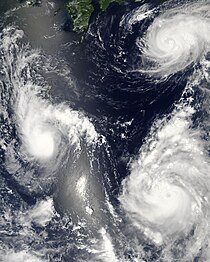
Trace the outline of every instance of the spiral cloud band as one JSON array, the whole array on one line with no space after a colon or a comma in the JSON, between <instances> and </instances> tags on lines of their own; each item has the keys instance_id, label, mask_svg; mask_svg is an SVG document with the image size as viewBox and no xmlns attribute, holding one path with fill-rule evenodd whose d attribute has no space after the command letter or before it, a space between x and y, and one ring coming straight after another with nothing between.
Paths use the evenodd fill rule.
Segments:
<instances>
[{"instance_id":1,"label":"spiral cloud band","mask_svg":"<svg viewBox=\"0 0 210 262\"><path fill-rule=\"evenodd\" d=\"M140 151L139 156L130 164L130 175L123 181L122 190L119 199L129 221L150 240L157 245L165 246L165 261L173 261L169 254L172 249L176 247L178 241L184 241L182 261L192 261L193 257L199 253L209 239L208 223L209 219L209 208L210 164L205 142L202 138L201 128L192 128L193 123L192 118L196 113L193 89L210 78L207 68L206 56L210 49L210 6L208 2L203 1L174 7L166 11L162 10L160 14L149 27L143 37L138 39L137 44L142 54L141 58L143 63L144 72L153 75L164 77L167 81L167 76L178 72L195 63L199 63L201 67L194 67L194 73L189 79L182 97L170 116L156 121Z\"/></svg>"},{"instance_id":2,"label":"spiral cloud band","mask_svg":"<svg viewBox=\"0 0 210 262\"><path fill-rule=\"evenodd\" d=\"M206 223L206 219L205 208L208 204L208 191L210 166L207 157L204 153L202 142L199 138L197 132L189 129L190 123L187 119L188 115L191 114L192 108L185 108L184 111L175 113L172 119L164 126L159 128L156 135L153 134L148 144L143 147L138 160L134 161L131 168L131 175L123 181L123 192L119 199L130 218L139 229L144 231L145 235L150 238L157 244L161 244L169 237L187 232L192 228L193 224Z\"/></svg>"},{"instance_id":3,"label":"spiral cloud band","mask_svg":"<svg viewBox=\"0 0 210 262\"><path fill-rule=\"evenodd\" d=\"M89 119L84 117L82 113L72 110L65 105L64 104L56 105L51 104L44 100L37 97L31 89L29 85L24 92L20 92L16 103L17 118L19 125L19 131L22 137L23 145L30 156L43 161L57 155L60 150L60 144L62 137L67 138L69 142L79 148L80 146L80 137L85 137L88 144L96 142L98 135Z\"/></svg>"},{"instance_id":4,"label":"spiral cloud band","mask_svg":"<svg viewBox=\"0 0 210 262\"><path fill-rule=\"evenodd\" d=\"M67 148L66 144L80 150L81 139L86 141L87 145L92 145L96 143L98 139L98 135L93 124L82 112L73 110L65 103L56 104L43 97L42 93L45 94L50 87L43 83L39 85L33 79L30 71L34 62L40 63L41 55L36 51L30 51L26 45L22 50L17 43L24 35L23 31L8 27L3 30L0 41L2 56L2 62L1 69L4 74L6 83L11 83L6 86L7 90L4 91L11 95L9 102L15 113L17 132L20 138L21 144L20 151L26 160L34 161L41 161L42 163L50 161L54 162L54 167L56 161L63 153ZM14 155L10 151L10 155Z\"/></svg>"},{"instance_id":5,"label":"spiral cloud band","mask_svg":"<svg viewBox=\"0 0 210 262\"><path fill-rule=\"evenodd\" d=\"M74 88L70 71L64 73L53 57L49 58L46 73L40 52L18 43L25 33L13 27L6 27L0 35L0 61L2 101L0 106L4 121L0 129L4 135L0 140L5 158L4 165L6 174L23 197L23 203L27 200L29 211L21 215L23 204L19 212L14 212L16 220L10 219L10 214L5 217L5 228L10 228L7 221L11 221L22 234L22 226L32 229L20 243L20 247L28 245L31 250L31 242L35 246L34 250L38 250L41 243L47 251L46 258L65 259L72 259L76 261L102 261L106 262L151 261L167 262L210 261L210 231L209 227L210 215L210 197L209 122L210 59L208 53L210 49L210 0L169 0L158 7L150 8L149 3L127 3L119 7L119 11L114 16L111 9L103 12L102 21L97 17L97 26L91 25L84 40L88 40L86 57L91 53L91 69L87 72L88 79L79 81ZM130 152L136 152L136 139L144 135L154 116L170 110L170 114L155 121L137 156L129 162ZM18 253L8 252L6 260L24 259L38 261L34 256L35 252L26 254L22 251ZM41 238L46 235L40 232L40 226L50 231L50 235L55 237L55 246L48 236L41 242L33 238L36 224L38 233ZM49 80L58 92L53 93L42 73L50 76ZM80 108L88 108L92 101L96 108L85 113ZM53 199L38 202L42 196L52 195ZM129 176L124 177L126 167L128 162ZM116 193L122 180L120 194ZM101 130L107 137L100 135L97 130ZM56 211L61 211L62 215L57 216ZM56 65L51 72L51 63ZM53 98L57 93L62 95L57 98ZM8 200L11 191L8 186ZM4 205L5 211L11 205ZM6 247L9 238L6 233ZM64 54L69 45L65 45ZM65 102L56 102L62 98ZM65 92L69 90L68 99Z\"/></svg>"},{"instance_id":6,"label":"spiral cloud band","mask_svg":"<svg viewBox=\"0 0 210 262\"><path fill-rule=\"evenodd\" d=\"M149 27L143 39L137 39L137 45L142 53L141 59L143 63L144 71L149 73L163 76L175 73L178 71L182 70L192 63L197 62L209 47L210 43L210 37L209 33L210 29L210 14L209 10L210 8L209 3L206 2L185 4L167 11L160 14Z\"/></svg>"}]
</instances>

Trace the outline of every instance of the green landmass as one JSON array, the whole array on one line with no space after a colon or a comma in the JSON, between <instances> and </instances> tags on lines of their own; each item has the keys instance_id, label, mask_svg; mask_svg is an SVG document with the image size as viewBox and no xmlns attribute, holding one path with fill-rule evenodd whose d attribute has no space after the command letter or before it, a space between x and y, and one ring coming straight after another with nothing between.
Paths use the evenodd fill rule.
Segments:
<instances>
[{"instance_id":1,"label":"green landmass","mask_svg":"<svg viewBox=\"0 0 210 262\"><path fill-rule=\"evenodd\" d=\"M83 32L87 29L89 22L90 17L92 13L94 10L94 8L91 0L72 0L68 3L67 7L73 21L73 30L77 32Z\"/></svg>"},{"instance_id":2,"label":"green landmass","mask_svg":"<svg viewBox=\"0 0 210 262\"><path fill-rule=\"evenodd\" d=\"M90 17L94 10L94 6L93 5L92 0L69 0L69 2L67 5L68 10L73 22L73 31L80 33L84 32L87 30L89 23ZM102 11L106 11L110 4L114 2L120 4L121 4L126 0L99 0L99 4L100 8ZM152 0L158 4L162 3L166 1L168 0ZM151 0L146 1L151 3ZM132 0L135 1L139 1L137 0Z\"/></svg>"},{"instance_id":3,"label":"green landmass","mask_svg":"<svg viewBox=\"0 0 210 262\"><path fill-rule=\"evenodd\" d=\"M67 6L69 13L71 16L73 23L73 31L78 32L83 32L87 30L90 18L94 10L94 7L92 3L92 0L70 0ZM120 4L124 2L124 0L99 0L99 4L102 11L106 11L106 10L112 2L115 2Z\"/></svg>"},{"instance_id":4,"label":"green landmass","mask_svg":"<svg viewBox=\"0 0 210 262\"><path fill-rule=\"evenodd\" d=\"M112 2L118 3L121 4L125 1L123 0L99 0L100 7L102 11L106 11L106 10Z\"/></svg>"}]
</instances>

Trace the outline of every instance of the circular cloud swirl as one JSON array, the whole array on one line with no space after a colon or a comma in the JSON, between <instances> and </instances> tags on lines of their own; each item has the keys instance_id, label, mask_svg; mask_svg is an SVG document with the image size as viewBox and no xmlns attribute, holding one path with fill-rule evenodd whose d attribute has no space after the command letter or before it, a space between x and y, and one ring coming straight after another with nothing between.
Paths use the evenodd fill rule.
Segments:
<instances>
[{"instance_id":1,"label":"circular cloud swirl","mask_svg":"<svg viewBox=\"0 0 210 262\"><path fill-rule=\"evenodd\" d=\"M23 149L28 152L31 157L43 161L53 159L60 152L65 151L63 147L62 138L66 137L69 141L71 145L75 145L79 150L80 146L80 138L85 136L86 141L89 145L95 143L97 140L98 136L92 123L80 112L75 111L69 108L64 104L54 105L36 95L32 90L30 84L24 88L26 88L25 92L20 92L17 100L16 101L16 111L19 130L23 145Z\"/></svg>"},{"instance_id":2,"label":"circular cloud swirl","mask_svg":"<svg viewBox=\"0 0 210 262\"><path fill-rule=\"evenodd\" d=\"M38 67L41 60L41 56L39 52L32 50L27 46L20 47L18 41L24 36L24 32L13 27L6 27L0 36L0 43L2 55L1 58L1 71L4 76L4 80L6 84L4 92L8 94L9 100L5 99L4 103L9 105L14 111L14 118L18 136L21 142L21 148L20 152L23 154L22 158L32 161L53 162L54 167L57 160L67 151L68 145L73 146L76 150L80 149L83 138L88 145L93 145L97 143L98 139L98 134L95 129L89 118L85 116L82 112L71 109L67 104L63 103L57 104L50 102L50 99L45 99L48 97L47 92L50 88L45 82L37 84L32 73L35 62ZM5 118L8 118L6 110L4 110ZM38 78L41 77L37 73ZM11 151L8 155L12 155ZM44 98L43 93L46 97Z\"/></svg>"},{"instance_id":3,"label":"circular cloud swirl","mask_svg":"<svg viewBox=\"0 0 210 262\"><path fill-rule=\"evenodd\" d=\"M176 7L166 11L158 16L153 22L151 26L148 29L143 39L138 39L137 44L142 54L143 67L148 69L143 69L141 70L149 73L164 76L175 73L178 71L182 70L192 63L198 61L204 52L209 49L210 41L210 12L208 11L210 7L209 3L201 1L196 3L190 3Z\"/></svg>"},{"instance_id":4,"label":"circular cloud swirl","mask_svg":"<svg viewBox=\"0 0 210 262\"><path fill-rule=\"evenodd\" d=\"M208 190L210 166L206 155L205 155L202 143L196 131L190 129L190 121L188 117L193 111L192 107L187 107L181 111L176 112L169 122L160 125L157 132L152 132L150 137L142 149L139 158L132 163L130 176L125 179L123 183L123 191L119 198L120 201L130 218L138 228L144 232L146 236L150 238L157 244L162 244L168 237L184 235L191 230L194 224L206 223L205 206L207 205L209 195Z\"/></svg>"}]
</instances>

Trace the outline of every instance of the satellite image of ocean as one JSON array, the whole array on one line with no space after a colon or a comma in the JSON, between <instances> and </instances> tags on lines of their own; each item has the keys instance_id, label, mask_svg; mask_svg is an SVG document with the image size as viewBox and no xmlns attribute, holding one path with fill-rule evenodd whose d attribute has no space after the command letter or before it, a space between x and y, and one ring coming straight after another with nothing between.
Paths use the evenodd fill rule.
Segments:
<instances>
[{"instance_id":1,"label":"satellite image of ocean","mask_svg":"<svg viewBox=\"0 0 210 262\"><path fill-rule=\"evenodd\" d=\"M210 0L0 0L0 262L210 262Z\"/></svg>"}]
</instances>

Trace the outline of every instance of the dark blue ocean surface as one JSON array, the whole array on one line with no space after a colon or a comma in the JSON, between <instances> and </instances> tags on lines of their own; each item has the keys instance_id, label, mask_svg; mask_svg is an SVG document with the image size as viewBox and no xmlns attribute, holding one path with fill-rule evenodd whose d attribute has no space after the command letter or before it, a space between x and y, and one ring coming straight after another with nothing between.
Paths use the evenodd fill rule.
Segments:
<instances>
[{"instance_id":1,"label":"dark blue ocean surface","mask_svg":"<svg viewBox=\"0 0 210 262\"><path fill-rule=\"evenodd\" d=\"M130 262L157 261L166 262L209 261L210 180L209 145L209 91L210 11L209 1L168 1L162 4L157 1L126 2L122 5L112 4L105 13L96 9L92 16L87 32L81 35L71 31L71 21L65 7L66 1L42 1L34 6L25 0L21 3L12 0L0 2L0 95L0 171L1 216L0 225L0 260L5 262L88 261Z\"/></svg>"}]
</instances>

